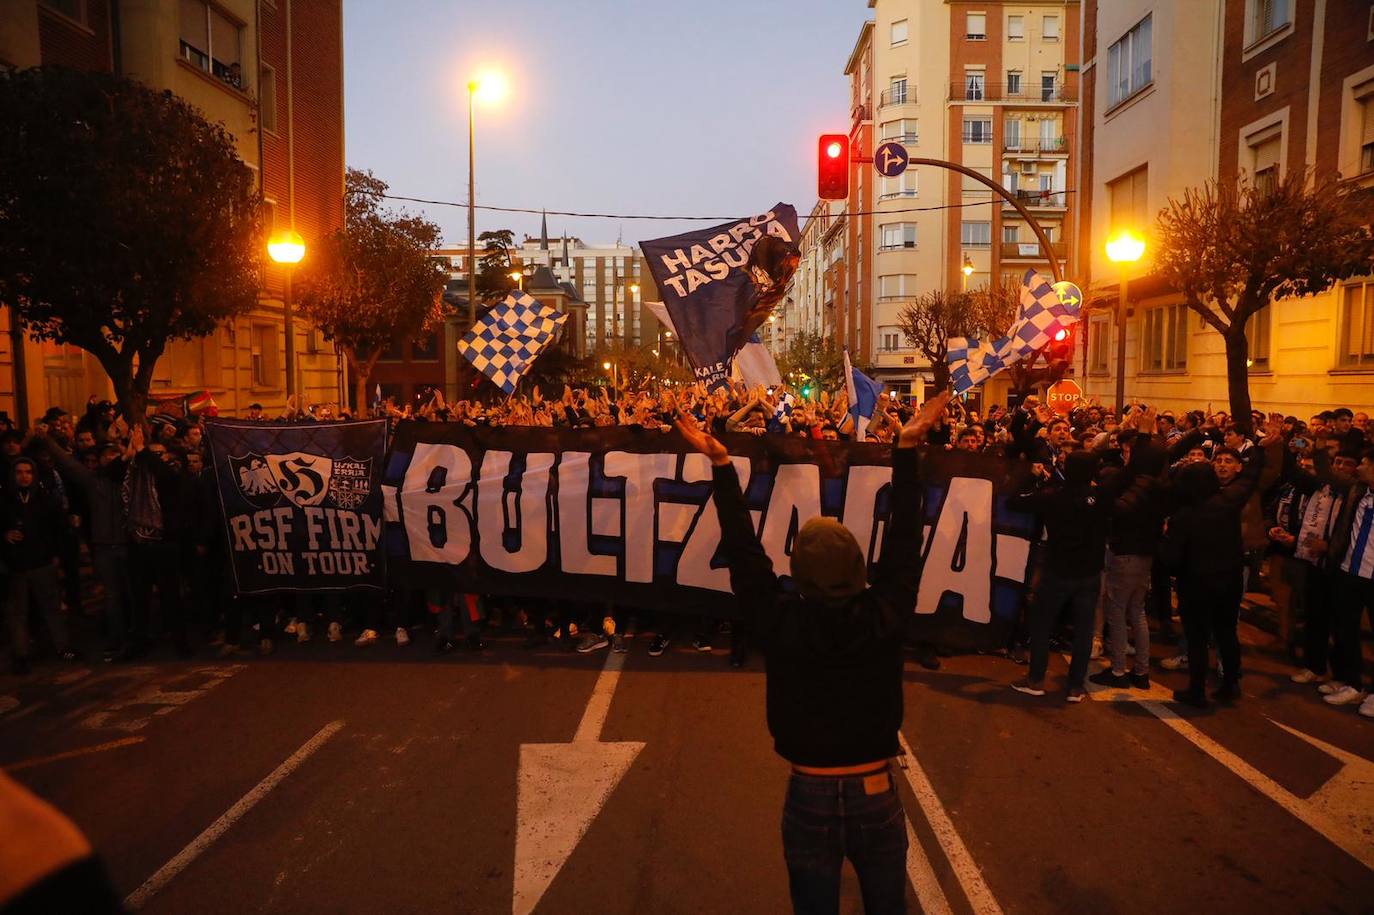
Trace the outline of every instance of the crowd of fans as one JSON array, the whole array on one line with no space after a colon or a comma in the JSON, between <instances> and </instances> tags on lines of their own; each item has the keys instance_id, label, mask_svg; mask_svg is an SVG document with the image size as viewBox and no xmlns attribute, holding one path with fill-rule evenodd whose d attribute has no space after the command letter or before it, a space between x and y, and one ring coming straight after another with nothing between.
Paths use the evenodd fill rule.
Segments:
<instances>
[{"instance_id":1,"label":"crowd of fans","mask_svg":"<svg viewBox=\"0 0 1374 915\"><path fill-rule=\"evenodd\" d=\"M1199 706L1238 699L1242 661L1235 627L1244 594L1266 590L1295 667L1294 683L1315 685L1325 701L1374 718L1374 698L1364 688L1361 621L1374 607L1374 429L1367 414L1336 408L1311 417L1163 411L1137 404L1121 415L1094 403L1060 416L1030 395L1014 408L992 407L985 416L954 399L927 438L931 447L1004 455L1011 460L1013 500L1042 519L1046 535L1033 546L1028 600L1007 656L1030 667L1015 689L1044 696L1048 651L1058 643L1073 653L1065 698L1081 700L1087 681L1122 689L1149 689L1151 637L1178 646L1159 666L1190 675L1176 699ZM39 625L56 658L69 663L83 660L70 635L72 616L98 621L107 662L142 658L162 632L182 657L208 641L226 656L253 646L267 654L283 635L307 642L321 625L328 641L371 645L387 631L403 646L422 628L435 632L435 650L482 649L484 632L517 628L531 646L553 642L571 651L626 650L626 639L650 631L649 654L662 655L680 627L696 650L707 651L727 632L732 665L743 664L749 649L747 628L709 617L659 617L626 608L391 588L385 598L308 594L249 599L233 596L202 417L159 414L131 427L109 402L91 402L80 418L53 407L26 433L0 414L0 524L9 646L15 673L29 673L33 628ZM807 399L789 389L736 385L712 391L690 385L631 392L565 387L560 395L522 394L495 402L445 401L441 393L402 408L387 400L370 411L399 420L463 423L470 426L629 427L666 434L680 415L691 415L709 432L891 442L915 408L897 396L880 395L871 419L855 424L842 389ZM278 417L253 404L245 418L259 422L349 419L348 412L292 400ZM1209 646L1217 647L1219 684L1208 699ZM937 668L936 645L915 644L918 661ZM1106 654L1109 666L1087 678L1089 660Z\"/></svg>"}]
</instances>

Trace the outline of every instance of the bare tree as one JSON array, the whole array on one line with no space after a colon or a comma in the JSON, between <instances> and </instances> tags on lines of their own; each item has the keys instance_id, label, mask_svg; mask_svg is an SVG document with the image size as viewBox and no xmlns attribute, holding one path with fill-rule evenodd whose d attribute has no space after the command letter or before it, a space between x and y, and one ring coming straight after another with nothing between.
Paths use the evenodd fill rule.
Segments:
<instances>
[{"instance_id":1,"label":"bare tree","mask_svg":"<svg viewBox=\"0 0 1374 915\"><path fill-rule=\"evenodd\" d=\"M967 293L951 293L934 289L917 297L901 309L897 323L907 341L930 362L935 390L943 390L949 385L948 344L949 338L974 336L985 331L979 324L972 296Z\"/></svg>"},{"instance_id":2,"label":"bare tree","mask_svg":"<svg viewBox=\"0 0 1374 915\"><path fill-rule=\"evenodd\" d=\"M1157 270L1184 295L1185 304L1224 337L1231 416L1248 427L1252 407L1248 384L1249 346L1246 331L1248 320L1274 299L1320 294L1342 279L1374 271L1374 238L1368 226L1374 213L1374 195L1327 177L1309 183L1309 173L1295 169L1279 182L1223 184L1213 181L1201 188L1188 190L1181 201L1171 199L1158 218L1160 244L1156 258Z\"/></svg>"}]
</instances>

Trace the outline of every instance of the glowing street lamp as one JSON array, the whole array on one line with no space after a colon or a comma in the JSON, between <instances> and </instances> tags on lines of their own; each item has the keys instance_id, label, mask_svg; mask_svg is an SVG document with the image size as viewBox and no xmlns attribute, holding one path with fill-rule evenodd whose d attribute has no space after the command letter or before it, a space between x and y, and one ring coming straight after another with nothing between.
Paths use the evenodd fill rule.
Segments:
<instances>
[{"instance_id":1,"label":"glowing street lamp","mask_svg":"<svg viewBox=\"0 0 1374 915\"><path fill-rule=\"evenodd\" d=\"M1121 265L1117 322L1116 404L1119 417L1125 416L1125 383L1126 329L1129 265L1138 262L1144 254L1146 246L1145 241L1128 230L1123 230L1107 242L1106 251L1109 261Z\"/></svg>"},{"instance_id":2,"label":"glowing street lamp","mask_svg":"<svg viewBox=\"0 0 1374 915\"><path fill-rule=\"evenodd\" d=\"M517 287L519 290L523 290L523 282L524 276L523 272L516 270L518 271L511 271L508 275L511 280L517 283Z\"/></svg>"},{"instance_id":3,"label":"glowing street lamp","mask_svg":"<svg viewBox=\"0 0 1374 915\"><path fill-rule=\"evenodd\" d=\"M967 291L968 282L975 269L975 267L970 258L966 255L961 268L963 276L963 290Z\"/></svg>"},{"instance_id":4,"label":"glowing street lamp","mask_svg":"<svg viewBox=\"0 0 1374 915\"><path fill-rule=\"evenodd\" d=\"M469 155L468 212L469 244L468 299L469 325L475 324L476 314L476 289L475 204L475 149L474 134L475 122L474 113L477 99L489 104L500 102L505 97L507 89L507 82L503 74L489 70L467 82L468 100Z\"/></svg>"},{"instance_id":5,"label":"glowing street lamp","mask_svg":"<svg viewBox=\"0 0 1374 915\"><path fill-rule=\"evenodd\" d=\"M284 266L284 307L285 342L286 394L288 398L295 394L295 340L293 296L293 267L303 259L305 252L305 241L293 228L272 234L267 245L268 253L273 261Z\"/></svg>"}]
</instances>

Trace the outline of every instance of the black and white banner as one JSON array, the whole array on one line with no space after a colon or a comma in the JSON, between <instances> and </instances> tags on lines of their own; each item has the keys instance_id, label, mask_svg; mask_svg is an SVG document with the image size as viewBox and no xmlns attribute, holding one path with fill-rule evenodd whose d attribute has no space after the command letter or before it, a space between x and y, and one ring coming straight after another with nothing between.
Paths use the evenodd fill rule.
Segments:
<instances>
[{"instance_id":1,"label":"black and white banner","mask_svg":"<svg viewBox=\"0 0 1374 915\"><path fill-rule=\"evenodd\" d=\"M621 604L628 607L738 617L719 545L719 523L711 500L710 461L688 448L679 436L626 429L477 428L454 424L402 423L398 428L384 477L388 564L410 586L450 587L469 592ZM950 644L980 644L1005 637L1015 620L1024 587L1034 521L1006 507L1008 464L1005 460L962 452L932 451L921 461L926 528L922 553L907 560L925 565L913 614L913 631ZM790 548L802 523L819 513L841 519L875 563L890 508L891 452L888 446L740 435L726 437L762 542L779 574L790 571Z\"/></svg>"},{"instance_id":2,"label":"black and white banner","mask_svg":"<svg viewBox=\"0 0 1374 915\"><path fill-rule=\"evenodd\" d=\"M381 550L382 500L380 481L386 438L386 420L282 425L227 421L210 422L207 433L223 512L226 541L239 594L251 594L278 591L311 591L385 587L385 569Z\"/></svg>"}]
</instances>

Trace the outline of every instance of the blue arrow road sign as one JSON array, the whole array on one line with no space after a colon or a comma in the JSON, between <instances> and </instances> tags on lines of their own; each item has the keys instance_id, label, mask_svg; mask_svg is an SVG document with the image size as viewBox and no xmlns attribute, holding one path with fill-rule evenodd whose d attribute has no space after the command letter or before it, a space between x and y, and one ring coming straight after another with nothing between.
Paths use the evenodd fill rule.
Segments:
<instances>
[{"instance_id":1,"label":"blue arrow road sign","mask_svg":"<svg viewBox=\"0 0 1374 915\"><path fill-rule=\"evenodd\" d=\"M1068 281L1062 281L1051 285L1064 307L1075 308L1081 306L1083 298L1081 291L1077 285Z\"/></svg>"},{"instance_id":2,"label":"blue arrow road sign","mask_svg":"<svg viewBox=\"0 0 1374 915\"><path fill-rule=\"evenodd\" d=\"M877 172L884 177L890 178L899 176L906 170L909 160L909 155L901 142L889 142L881 145L875 150L874 159L874 165Z\"/></svg>"}]
</instances>

